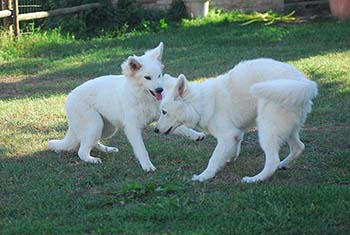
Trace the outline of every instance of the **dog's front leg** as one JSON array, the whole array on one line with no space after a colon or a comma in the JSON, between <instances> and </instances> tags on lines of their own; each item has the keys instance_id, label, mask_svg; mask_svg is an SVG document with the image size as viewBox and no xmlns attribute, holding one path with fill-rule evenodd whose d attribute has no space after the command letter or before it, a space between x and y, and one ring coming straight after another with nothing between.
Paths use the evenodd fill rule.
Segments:
<instances>
[{"instance_id":1,"label":"dog's front leg","mask_svg":"<svg viewBox=\"0 0 350 235\"><path fill-rule=\"evenodd\" d=\"M189 138L196 141L200 141L204 139L205 138L205 134L201 132L198 132L183 125L181 125L175 129L174 134L176 134L188 137Z\"/></svg>"},{"instance_id":2,"label":"dog's front leg","mask_svg":"<svg viewBox=\"0 0 350 235\"><path fill-rule=\"evenodd\" d=\"M218 171L223 167L229 158L230 157L234 154L236 150L235 145L232 140L234 136L228 135L224 136L218 137L218 143L209 161L207 168L199 175L194 175L192 179L192 180L197 181L203 182L204 181L213 178Z\"/></svg>"},{"instance_id":3,"label":"dog's front leg","mask_svg":"<svg viewBox=\"0 0 350 235\"><path fill-rule=\"evenodd\" d=\"M144 144L142 137L141 129L133 126L126 126L125 129L125 133L129 141L133 148L134 153L136 157L139 161L143 170L147 172L153 171L156 169L152 163L150 159L147 151Z\"/></svg>"}]
</instances>

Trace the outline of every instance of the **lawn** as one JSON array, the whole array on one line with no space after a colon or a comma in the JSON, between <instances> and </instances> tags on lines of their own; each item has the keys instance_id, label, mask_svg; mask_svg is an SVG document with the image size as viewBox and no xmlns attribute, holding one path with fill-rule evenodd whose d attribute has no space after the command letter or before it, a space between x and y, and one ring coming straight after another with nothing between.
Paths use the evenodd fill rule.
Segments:
<instances>
[{"instance_id":1,"label":"lawn","mask_svg":"<svg viewBox=\"0 0 350 235\"><path fill-rule=\"evenodd\" d=\"M15 43L10 42L2 35L0 52L0 234L252 234L350 234L350 24L327 20L302 23L277 24L266 26L260 23L243 26L237 23L219 22L173 27L157 32L136 32L117 37L103 36L82 40L62 35L56 31L25 36ZM241 177L258 173L263 166L264 157L258 145L256 131L247 133L243 142L241 156L237 161L228 164L214 179L204 183L192 182L191 175L203 171L216 144L215 138L209 136L202 142L197 143L182 137L156 135L151 127L145 128L144 141L157 171L145 174L135 159L130 145L121 132L104 143L119 147L120 152L111 154L93 152L94 156L102 158L103 164L95 165L82 162L75 153L55 153L47 150L47 140L55 138L62 138L67 128L64 106L67 93L82 82L100 75L120 73L120 65L129 55L142 53L146 50L156 46L161 40L165 45L164 58L165 72L175 75L183 73L191 80L204 79L218 75L228 70L240 61L260 57L270 57L293 64L319 85L319 94L314 103L313 109L301 134L306 150L289 170L279 171L267 182L249 185L240 183ZM287 148L283 148L281 157L287 153Z\"/></svg>"}]
</instances>

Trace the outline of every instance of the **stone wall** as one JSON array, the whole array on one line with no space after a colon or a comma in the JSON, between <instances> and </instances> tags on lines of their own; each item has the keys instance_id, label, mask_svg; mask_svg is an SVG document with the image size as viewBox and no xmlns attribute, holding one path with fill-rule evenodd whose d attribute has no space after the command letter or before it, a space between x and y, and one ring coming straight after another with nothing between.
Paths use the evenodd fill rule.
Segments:
<instances>
[{"instance_id":1,"label":"stone wall","mask_svg":"<svg viewBox=\"0 0 350 235\"><path fill-rule=\"evenodd\" d=\"M141 4L147 9L150 9L155 8L163 10L169 9L173 0L136 0L142 3Z\"/></svg>"},{"instance_id":2,"label":"stone wall","mask_svg":"<svg viewBox=\"0 0 350 235\"><path fill-rule=\"evenodd\" d=\"M284 4L284 0L211 0L210 2L210 6L216 8L222 8L228 10L239 10L248 12L251 11L260 11L260 12L269 10L271 9L275 11L282 11L283 9Z\"/></svg>"}]
</instances>

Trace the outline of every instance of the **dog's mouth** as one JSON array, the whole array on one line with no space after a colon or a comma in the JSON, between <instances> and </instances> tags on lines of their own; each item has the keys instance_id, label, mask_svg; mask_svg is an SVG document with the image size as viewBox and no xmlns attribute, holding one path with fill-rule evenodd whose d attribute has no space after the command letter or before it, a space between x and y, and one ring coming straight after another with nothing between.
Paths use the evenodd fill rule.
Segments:
<instances>
[{"instance_id":1,"label":"dog's mouth","mask_svg":"<svg viewBox=\"0 0 350 235\"><path fill-rule=\"evenodd\" d=\"M170 133L173 127L172 126L163 134L168 135Z\"/></svg>"},{"instance_id":2,"label":"dog's mouth","mask_svg":"<svg viewBox=\"0 0 350 235\"><path fill-rule=\"evenodd\" d=\"M162 94L157 92L153 92L152 90L149 90L150 94L154 97L155 97L157 101L161 101L162 99Z\"/></svg>"}]
</instances>

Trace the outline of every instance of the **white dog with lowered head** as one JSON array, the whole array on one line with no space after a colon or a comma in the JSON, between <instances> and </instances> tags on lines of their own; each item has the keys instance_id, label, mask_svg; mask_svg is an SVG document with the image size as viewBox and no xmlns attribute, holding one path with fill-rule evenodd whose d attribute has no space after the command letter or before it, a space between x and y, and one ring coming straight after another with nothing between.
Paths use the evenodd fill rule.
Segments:
<instances>
[{"instance_id":1,"label":"white dog with lowered head","mask_svg":"<svg viewBox=\"0 0 350 235\"><path fill-rule=\"evenodd\" d=\"M76 88L68 95L66 103L66 114L69 127L64 139L60 140L50 140L48 144L50 149L56 151L63 151L78 150L78 154L81 160L93 163L100 163L101 159L90 156L90 151L94 147L104 152L118 152L117 148L102 145L99 141L102 138L107 138L113 136L118 129L123 128L126 135L133 148L134 153L145 171L154 171L155 168L151 162L142 138L142 128L159 117L159 102L162 98L163 86L163 80L162 71L164 66L161 61L163 50L163 43L160 43L158 47L152 50L148 51L143 56L130 56L121 66L123 74L118 76L112 75L104 76L88 81ZM188 129L185 127L180 127L177 133L187 136L195 140L200 140L204 138L204 134Z\"/></svg>"},{"instance_id":2,"label":"white dog with lowered head","mask_svg":"<svg viewBox=\"0 0 350 235\"><path fill-rule=\"evenodd\" d=\"M162 114L157 124L155 131L167 134L173 132L178 126L183 125L190 127L198 127L210 133L217 138L217 145L209 161L207 168L199 175L194 175L193 180L204 181L214 177L218 170L234 157L238 156L244 131L256 125L258 130L259 142L265 154L265 167L260 173L253 177L243 177L242 182L250 183L265 180L272 176L278 168L286 168L292 160L298 158L304 149L304 145L299 138L299 132L305 121L307 115L311 110L312 100L317 94L317 83L307 79L300 71L290 65L270 59L261 58L240 63L227 73L201 83L189 83L183 74L179 76L173 90L167 93L161 103ZM290 148L290 154L280 163L279 152L280 146L287 141Z\"/></svg>"}]
</instances>

